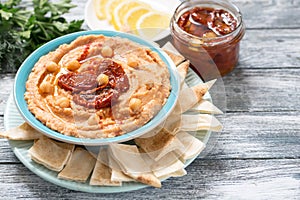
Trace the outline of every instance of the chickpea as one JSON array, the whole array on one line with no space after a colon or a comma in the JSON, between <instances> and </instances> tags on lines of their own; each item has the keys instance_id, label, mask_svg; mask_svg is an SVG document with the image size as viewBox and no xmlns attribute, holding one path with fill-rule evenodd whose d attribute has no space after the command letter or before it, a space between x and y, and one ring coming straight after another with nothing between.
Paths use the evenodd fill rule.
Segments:
<instances>
[{"instance_id":1,"label":"chickpea","mask_svg":"<svg viewBox=\"0 0 300 200\"><path fill-rule=\"evenodd\" d=\"M107 46L105 46L101 49L101 53L103 57L113 57L113 53L114 53L111 47Z\"/></svg>"},{"instance_id":2,"label":"chickpea","mask_svg":"<svg viewBox=\"0 0 300 200\"><path fill-rule=\"evenodd\" d=\"M52 94L54 90L53 86L51 85L52 84L46 81L44 81L40 84L39 88L41 93L46 94Z\"/></svg>"},{"instance_id":3,"label":"chickpea","mask_svg":"<svg viewBox=\"0 0 300 200\"><path fill-rule=\"evenodd\" d=\"M77 60L73 60L69 62L66 64L67 69L73 71L78 70L76 69L80 68L80 64Z\"/></svg>"},{"instance_id":4,"label":"chickpea","mask_svg":"<svg viewBox=\"0 0 300 200\"><path fill-rule=\"evenodd\" d=\"M104 74L100 74L97 78L97 80L100 86L105 85L107 85L109 81L109 77L108 76Z\"/></svg>"},{"instance_id":5,"label":"chickpea","mask_svg":"<svg viewBox=\"0 0 300 200\"><path fill-rule=\"evenodd\" d=\"M127 65L133 68L136 68L138 66L138 62L136 61L137 60L131 57L129 57L127 61Z\"/></svg>"},{"instance_id":6,"label":"chickpea","mask_svg":"<svg viewBox=\"0 0 300 200\"><path fill-rule=\"evenodd\" d=\"M96 115L91 115L88 120L87 122L89 126L90 124L92 126L93 125L97 125L98 123L96 119Z\"/></svg>"},{"instance_id":7,"label":"chickpea","mask_svg":"<svg viewBox=\"0 0 300 200\"><path fill-rule=\"evenodd\" d=\"M62 97L56 100L56 104L62 108L66 108L70 107L70 100L66 97Z\"/></svg>"},{"instance_id":8,"label":"chickpea","mask_svg":"<svg viewBox=\"0 0 300 200\"><path fill-rule=\"evenodd\" d=\"M50 62L46 64L46 67L47 71L51 72L51 73L55 72L59 70L59 67L55 62L51 61Z\"/></svg>"},{"instance_id":9,"label":"chickpea","mask_svg":"<svg viewBox=\"0 0 300 200\"><path fill-rule=\"evenodd\" d=\"M130 99L129 105L130 109L134 112L138 112L140 109L142 105L142 101L140 99L136 98L131 98L133 99Z\"/></svg>"}]
</instances>

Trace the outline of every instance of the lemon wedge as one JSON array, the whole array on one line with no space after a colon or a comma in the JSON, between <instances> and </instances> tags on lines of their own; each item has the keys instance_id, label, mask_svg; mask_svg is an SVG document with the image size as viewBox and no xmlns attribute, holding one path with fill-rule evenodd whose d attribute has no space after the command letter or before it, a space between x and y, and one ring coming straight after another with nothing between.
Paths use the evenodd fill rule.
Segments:
<instances>
[{"instance_id":1,"label":"lemon wedge","mask_svg":"<svg viewBox=\"0 0 300 200\"><path fill-rule=\"evenodd\" d=\"M127 13L131 12L131 10L137 7L141 7L150 8L150 6L149 5L138 0L128 0L121 3L114 9L112 14L111 15L111 22L116 30L121 30L125 23L125 18L127 14Z\"/></svg>"},{"instance_id":2,"label":"lemon wedge","mask_svg":"<svg viewBox=\"0 0 300 200\"><path fill-rule=\"evenodd\" d=\"M93 0L93 5L96 15L98 19L103 20L106 18L105 9L105 7L109 0Z\"/></svg>"},{"instance_id":3,"label":"lemon wedge","mask_svg":"<svg viewBox=\"0 0 300 200\"><path fill-rule=\"evenodd\" d=\"M131 31L136 34L137 27L137 23L141 17L147 13L151 12L151 9L149 7L139 6L137 7L136 7L127 12L127 13L124 18L124 21L122 29L124 31Z\"/></svg>"},{"instance_id":4,"label":"lemon wedge","mask_svg":"<svg viewBox=\"0 0 300 200\"><path fill-rule=\"evenodd\" d=\"M114 9L115 8L120 4L123 2L125 2L128 0L108 0L108 2L105 6L105 16L108 22L111 23L112 21L112 17Z\"/></svg>"},{"instance_id":5,"label":"lemon wedge","mask_svg":"<svg viewBox=\"0 0 300 200\"><path fill-rule=\"evenodd\" d=\"M94 9L95 9L97 17L101 20L106 20L113 26L115 30L118 30L135 34L147 39L153 40L156 36L161 35L161 32L168 30L169 25L171 17L172 16L154 9L150 5L143 1L139 0L93 0Z\"/></svg>"},{"instance_id":6,"label":"lemon wedge","mask_svg":"<svg viewBox=\"0 0 300 200\"><path fill-rule=\"evenodd\" d=\"M167 31L169 27L170 19L171 21L171 16L163 13L157 12L151 11L153 12L149 12L141 16L136 23L136 28L138 35L146 39L152 39L156 37L158 35L162 33Z\"/></svg>"}]
</instances>

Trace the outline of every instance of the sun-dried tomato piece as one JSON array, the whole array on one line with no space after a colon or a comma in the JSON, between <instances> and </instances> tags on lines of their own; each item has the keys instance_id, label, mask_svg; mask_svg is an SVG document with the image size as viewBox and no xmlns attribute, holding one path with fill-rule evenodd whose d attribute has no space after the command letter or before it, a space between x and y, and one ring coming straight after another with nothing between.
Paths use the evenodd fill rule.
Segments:
<instances>
[{"instance_id":1,"label":"sun-dried tomato piece","mask_svg":"<svg viewBox=\"0 0 300 200\"><path fill-rule=\"evenodd\" d=\"M58 85L62 88L73 93L73 101L77 104L89 108L93 108L98 109L111 106L113 97L115 99L119 98L120 93L125 92L129 89L129 81L126 75L124 70L121 65L113 61L108 59L104 59L101 63L97 62L97 66L93 66L86 69L91 69L90 71L78 72L70 72L66 74L61 75L58 79ZM109 82L105 85L101 85L97 82L97 78L100 74L104 74L108 76Z\"/></svg>"}]
</instances>

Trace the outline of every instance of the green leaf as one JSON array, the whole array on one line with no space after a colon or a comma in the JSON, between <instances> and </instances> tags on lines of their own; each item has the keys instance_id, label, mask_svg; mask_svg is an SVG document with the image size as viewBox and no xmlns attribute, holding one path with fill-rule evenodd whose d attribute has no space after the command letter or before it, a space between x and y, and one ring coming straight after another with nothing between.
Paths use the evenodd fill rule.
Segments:
<instances>
[{"instance_id":1,"label":"green leaf","mask_svg":"<svg viewBox=\"0 0 300 200\"><path fill-rule=\"evenodd\" d=\"M52 11L53 16L55 14L61 15L69 12L70 9L75 7L75 5L71 4L70 5L71 0L62 0L61 2L50 4L50 8L51 6L53 13ZM54 12L55 10L56 12L56 13Z\"/></svg>"},{"instance_id":2,"label":"green leaf","mask_svg":"<svg viewBox=\"0 0 300 200\"><path fill-rule=\"evenodd\" d=\"M74 20L70 22L69 29L69 33L77 31L81 31L82 30L81 27L84 21L85 20Z\"/></svg>"},{"instance_id":3,"label":"green leaf","mask_svg":"<svg viewBox=\"0 0 300 200\"><path fill-rule=\"evenodd\" d=\"M18 32L18 36L19 35L24 38L29 39L31 35L31 31L29 30L26 31Z\"/></svg>"},{"instance_id":4,"label":"green leaf","mask_svg":"<svg viewBox=\"0 0 300 200\"><path fill-rule=\"evenodd\" d=\"M30 53L43 44L57 37L73 32L80 31L84 20L76 20L69 22L64 18L63 14L68 13L71 8L76 7L71 2L71 0L61 0L57 2L58 0L53 1L47 0L32 0L34 9L32 10L22 8L21 0L7 0L5 4L0 2L0 72L14 72L17 70L21 63Z\"/></svg>"},{"instance_id":5,"label":"green leaf","mask_svg":"<svg viewBox=\"0 0 300 200\"><path fill-rule=\"evenodd\" d=\"M0 12L1 18L5 20L9 20L13 15L13 13L4 11L5 10L0 10Z\"/></svg>"},{"instance_id":6,"label":"green leaf","mask_svg":"<svg viewBox=\"0 0 300 200\"><path fill-rule=\"evenodd\" d=\"M54 21L56 22L53 22L54 27L58 29L60 32L64 32L64 31L68 30L69 26L70 25L66 23L62 23L58 21Z\"/></svg>"}]
</instances>

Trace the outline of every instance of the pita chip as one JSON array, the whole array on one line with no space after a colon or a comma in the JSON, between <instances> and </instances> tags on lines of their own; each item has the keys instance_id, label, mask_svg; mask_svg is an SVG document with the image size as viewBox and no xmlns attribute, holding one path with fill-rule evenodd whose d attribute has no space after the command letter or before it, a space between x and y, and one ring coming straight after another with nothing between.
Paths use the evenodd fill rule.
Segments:
<instances>
[{"instance_id":1,"label":"pita chip","mask_svg":"<svg viewBox=\"0 0 300 200\"><path fill-rule=\"evenodd\" d=\"M193 111L204 113L213 114L222 114L224 113L209 101L205 100L203 100L201 101L190 109L188 110Z\"/></svg>"},{"instance_id":2,"label":"pita chip","mask_svg":"<svg viewBox=\"0 0 300 200\"><path fill-rule=\"evenodd\" d=\"M111 151L108 151L108 162L109 166L111 169L111 181L128 182L135 181L134 179L130 177L123 173L119 165L115 160L111 154Z\"/></svg>"},{"instance_id":3,"label":"pita chip","mask_svg":"<svg viewBox=\"0 0 300 200\"><path fill-rule=\"evenodd\" d=\"M212 80L205 83L201 83L196 85L192 87L191 88L196 96L198 101L198 102L202 100L202 98L206 93L213 85L216 81L216 79L214 80Z\"/></svg>"},{"instance_id":4,"label":"pita chip","mask_svg":"<svg viewBox=\"0 0 300 200\"><path fill-rule=\"evenodd\" d=\"M130 175L134 178L139 182L149 185L150 185L157 188L161 188L161 183L159 179L155 176L154 177L153 173L148 173L144 174L136 174Z\"/></svg>"},{"instance_id":5,"label":"pita chip","mask_svg":"<svg viewBox=\"0 0 300 200\"><path fill-rule=\"evenodd\" d=\"M168 55L172 60L176 66L177 66L185 60L184 56L182 56L170 42L169 42L165 44L162 48Z\"/></svg>"},{"instance_id":6,"label":"pita chip","mask_svg":"<svg viewBox=\"0 0 300 200\"><path fill-rule=\"evenodd\" d=\"M72 152L74 151L75 147L75 145L73 144L62 142L54 140L52 140L55 144L62 148L69 150Z\"/></svg>"},{"instance_id":7,"label":"pita chip","mask_svg":"<svg viewBox=\"0 0 300 200\"><path fill-rule=\"evenodd\" d=\"M63 147L57 145L53 140L46 137L42 137L33 143L35 144L29 149L29 153L31 157L31 159L38 163L43 165L47 168L51 170L59 172L60 171L61 171L66 164L71 154L71 150L63 148Z\"/></svg>"},{"instance_id":8,"label":"pita chip","mask_svg":"<svg viewBox=\"0 0 300 200\"><path fill-rule=\"evenodd\" d=\"M112 175L110 167L106 164L108 164L108 153L106 148L101 148L99 153L98 156L95 167L92 174L90 181L90 185L112 186L121 186L122 184L122 182L118 181L112 181L111 179L111 175Z\"/></svg>"},{"instance_id":9,"label":"pita chip","mask_svg":"<svg viewBox=\"0 0 300 200\"><path fill-rule=\"evenodd\" d=\"M181 109L181 113L183 113L190 109L192 107L197 103L197 98L194 92L191 88L188 87L186 83L184 83L180 92L179 95L177 103L179 104Z\"/></svg>"},{"instance_id":10,"label":"pita chip","mask_svg":"<svg viewBox=\"0 0 300 200\"><path fill-rule=\"evenodd\" d=\"M184 151L180 152L180 157L181 155L182 160L186 161L187 160L193 158L199 154L205 148L205 144L201 141L187 132L181 131L176 136L179 140L184 146Z\"/></svg>"},{"instance_id":11,"label":"pita chip","mask_svg":"<svg viewBox=\"0 0 300 200\"><path fill-rule=\"evenodd\" d=\"M178 54L173 53L173 52L168 50L164 50L174 63L176 66L177 66L185 60L186 59L182 56Z\"/></svg>"},{"instance_id":12,"label":"pita chip","mask_svg":"<svg viewBox=\"0 0 300 200\"><path fill-rule=\"evenodd\" d=\"M178 51L173 45L172 43L168 41L162 48L163 50L167 50L170 51L175 54L180 55L181 55Z\"/></svg>"},{"instance_id":13,"label":"pita chip","mask_svg":"<svg viewBox=\"0 0 300 200\"><path fill-rule=\"evenodd\" d=\"M139 182L156 187L160 188L161 187L161 183L159 179L154 175L149 167L142 158L136 145L114 144L109 145L112 155L118 163L124 173Z\"/></svg>"},{"instance_id":14,"label":"pita chip","mask_svg":"<svg viewBox=\"0 0 300 200\"><path fill-rule=\"evenodd\" d=\"M156 177L170 177L171 174L176 172L184 168L184 164L181 162L176 154L172 152L170 152L159 160L154 163L151 165L151 169Z\"/></svg>"},{"instance_id":15,"label":"pita chip","mask_svg":"<svg viewBox=\"0 0 300 200\"><path fill-rule=\"evenodd\" d=\"M188 110L201 101L203 97L212 86L215 82L217 80L213 80L205 83L200 83L194 86L190 87L184 86L182 90L181 90L178 98L178 102L180 103L182 113L186 112Z\"/></svg>"},{"instance_id":16,"label":"pita chip","mask_svg":"<svg viewBox=\"0 0 300 200\"><path fill-rule=\"evenodd\" d=\"M148 166L152 166L156 161L151 158L143 149L139 148L138 147L139 153L140 151L141 156L145 162Z\"/></svg>"},{"instance_id":17,"label":"pita chip","mask_svg":"<svg viewBox=\"0 0 300 200\"><path fill-rule=\"evenodd\" d=\"M94 167L95 167L96 159L94 155L88 151L80 147L76 147L64 169L58 174L58 178L68 180L82 182L86 182L86 181L89 177Z\"/></svg>"},{"instance_id":18,"label":"pita chip","mask_svg":"<svg viewBox=\"0 0 300 200\"><path fill-rule=\"evenodd\" d=\"M151 166L151 168L153 172L160 180L165 179L171 177L178 177L186 175L187 173L184 168L184 164L180 161L176 153L171 152L162 158L158 161L154 161L144 150L140 149L138 150L140 151L142 157L148 166Z\"/></svg>"},{"instance_id":19,"label":"pita chip","mask_svg":"<svg viewBox=\"0 0 300 200\"><path fill-rule=\"evenodd\" d=\"M194 115L190 114L184 114L182 115L181 126L181 130L184 131L190 131L205 130L209 130L218 132L222 130L222 125L213 115L205 114L198 114Z\"/></svg>"},{"instance_id":20,"label":"pita chip","mask_svg":"<svg viewBox=\"0 0 300 200\"><path fill-rule=\"evenodd\" d=\"M174 135L180 130L181 120L181 107L179 103L177 103L175 107L169 116L168 116L163 125L163 128L169 133L173 135Z\"/></svg>"},{"instance_id":21,"label":"pita chip","mask_svg":"<svg viewBox=\"0 0 300 200\"><path fill-rule=\"evenodd\" d=\"M157 161L167 154L172 151L180 150L180 149L184 148L184 147L176 137L172 134L163 128L156 135L146 138L137 138L135 139L135 143L147 153L153 160Z\"/></svg>"},{"instance_id":22,"label":"pita chip","mask_svg":"<svg viewBox=\"0 0 300 200\"><path fill-rule=\"evenodd\" d=\"M66 142L61 142L56 140L52 140L55 144L62 148L67 149L65 150L70 150L70 151L72 155L73 150L74 152L75 146L74 144L64 143ZM71 156L70 155L66 163L68 163L69 160Z\"/></svg>"},{"instance_id":23,"label":"pita chip","mask_svg":"<svg viewBox=\"0 0 300 200\"><path fill-rule=\"evenodd\" d=\"M132 178L128 176L121 171L120 171L113 169L112 168L111 175L111 181L116 182L134 182L136 181Z\"/></svg>"},{"instance_id":24,"label":"pita chip","mask_svg":"<svg viewBox=\"0 0 300 200\"><path fill-rule=\"evenodd\" d=\"M183 83L185 78L186 78L188 71L190 63L190 61L186 61L182 63L177 66L177 71L181 79L181 83Z\"/></svg>"},{"instance_id":25,"label":"pita chip","mask_svg":"<svg viewBox=\"0 0 300 200\"><path fill-rule=\"evenodd\" d=\"M24 122L24 123L16 127L3 132L0 132L0 137L2 137L11 140L34 140L39 138L43 135L42 134L30 126L28 123Z\"/></svg>"}]
</instances>

